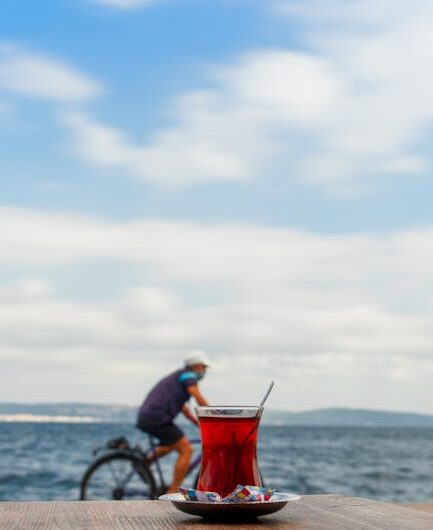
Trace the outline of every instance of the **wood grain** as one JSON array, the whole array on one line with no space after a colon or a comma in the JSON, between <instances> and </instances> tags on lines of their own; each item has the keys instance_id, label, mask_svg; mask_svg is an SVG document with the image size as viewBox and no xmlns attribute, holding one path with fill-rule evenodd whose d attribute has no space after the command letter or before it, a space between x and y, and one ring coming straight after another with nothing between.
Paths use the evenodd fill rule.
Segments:
<instances>
[{"instance_id":1,"label":"wood grain","mask_svg":"<svg viewBox=\"0 0 433 530\"><path fill-rule=\"evenodd\" d=\"M394 505L377 502L365 499L338 495L313 495L303 497L300 501L289 503L286 508L276 514L260 518L251 523L226 524L215 522L208 522L200 518L186 515L178 511L169 503L161 501L107 502L28 502L15 503L9 502L0 503L0 530L167 530L202 530L206 529L219 530L225 529L229 526L234 529L260 530L314 530L433 530L433 515Z\"/></svg>"}]
</instances>

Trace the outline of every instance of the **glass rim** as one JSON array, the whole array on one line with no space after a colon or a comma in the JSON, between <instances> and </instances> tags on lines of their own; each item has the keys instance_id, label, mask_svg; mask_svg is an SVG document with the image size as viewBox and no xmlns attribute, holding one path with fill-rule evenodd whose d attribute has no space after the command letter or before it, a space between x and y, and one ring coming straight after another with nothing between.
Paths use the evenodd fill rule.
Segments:
<instances>
[{"instance_id":1,"label":"glass rim","mask_svg":"<svg viewBox=\"0 0 433 530\"><path fill-rule=\"evenodd\" d=\"M240 405L238 406L201 406L195 407L195 412L198 417L232 417L236 418L243 417L252 418L256 417L260 418L263 412L263 408L258 406L244 406Z\"/></svg>"}]
</instances>

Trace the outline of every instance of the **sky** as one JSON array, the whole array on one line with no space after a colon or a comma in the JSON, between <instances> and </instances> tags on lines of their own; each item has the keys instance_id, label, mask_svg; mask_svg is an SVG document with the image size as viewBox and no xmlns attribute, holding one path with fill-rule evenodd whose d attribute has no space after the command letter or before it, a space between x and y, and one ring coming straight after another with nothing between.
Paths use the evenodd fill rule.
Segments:
<instances>
[{"instance_id":1,"label":"sky","mask_svg":"<svg viewBox=\"0 0 433 530\"><path fill-rule=\"evenodd\" d=\"M196 0L2 0L0 43L0 401L138 404L157 379L179 366L191 350L204 350L215 364L203 382L203 391L213 404L257 404L271 379L277 380L269 407L296 410L338 406L433 413L431 382L433 374L433 182L432 178L433 110L433 3L421 0Z\"/></svg>"}]
</instances>

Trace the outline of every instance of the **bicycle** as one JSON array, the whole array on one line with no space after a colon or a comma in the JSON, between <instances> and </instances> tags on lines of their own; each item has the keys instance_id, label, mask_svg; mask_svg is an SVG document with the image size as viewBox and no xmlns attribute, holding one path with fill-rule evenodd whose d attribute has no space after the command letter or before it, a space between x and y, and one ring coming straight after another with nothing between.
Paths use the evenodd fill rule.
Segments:
<instances>
[{"instance_id":1,"label":"bicycle","mask_svg":"<svg viewBox=\"0 0 433 530\"><path fill-rule=\"evenodd\" d=\"M109 440L104 446L93 449L94 459L83 475L80 486L80 500L115 500L138 499L155 499L167 489L162 469L158 457L150 464L146 457L155 449L156 444L153 438L149 435L149 448L145 450L138 444L132 448L127 439L122 437ZM200 466L201 454L198 454L192 461L187 472L187 476ZM201 439L191 439L189 443L196 445L201 443ZM198 481L198 472L194 482L194 488Z\"/></svg>"}]
</instances>

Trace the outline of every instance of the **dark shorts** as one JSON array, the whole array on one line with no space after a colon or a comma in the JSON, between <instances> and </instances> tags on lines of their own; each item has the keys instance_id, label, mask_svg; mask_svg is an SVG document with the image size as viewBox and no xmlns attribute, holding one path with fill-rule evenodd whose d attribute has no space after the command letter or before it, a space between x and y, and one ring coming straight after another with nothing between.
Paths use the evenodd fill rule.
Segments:
<instances>
[{"instance_id":1,"label":"dark shorts","mask_svg":"<svg viewBox=\"0 0 433 530\"><path fill-rule=\"evenodd\" d=\"M156 438L160 441L160 445L172 445L179 441L184 435L183 431L173 423L168 423L160 425L156 425L147 423L142 423L140 422L137 426L139 429L147 433Z\"/></svg>"}]
</instances>

